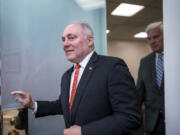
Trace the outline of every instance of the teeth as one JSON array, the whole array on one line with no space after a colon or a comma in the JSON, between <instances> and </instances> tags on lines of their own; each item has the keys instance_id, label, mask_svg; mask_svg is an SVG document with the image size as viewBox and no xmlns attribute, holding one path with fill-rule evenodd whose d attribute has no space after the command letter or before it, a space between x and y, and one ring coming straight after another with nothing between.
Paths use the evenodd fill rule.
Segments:
<instances>
[{"instance_id":1,"label":"teeth","mask_svg":"<svg viewBox=\"0 0 180 135\"><path fill-rule=\"evenodd\" d=\"M74 50L67 50L69 51L65 51L68 52L72 52Z\"/></svg>"}]
</instances>

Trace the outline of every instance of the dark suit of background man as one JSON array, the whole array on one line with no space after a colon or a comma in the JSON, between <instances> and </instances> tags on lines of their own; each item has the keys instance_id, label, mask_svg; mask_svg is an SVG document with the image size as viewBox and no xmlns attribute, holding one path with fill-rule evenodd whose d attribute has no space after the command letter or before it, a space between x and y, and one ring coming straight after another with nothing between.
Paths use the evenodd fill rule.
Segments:
<instances>
[{"instance_id":1,"label":"dark suit of background man","mask_svg":"<svg viewBox=\"0 0 180 135\"><path fill-rule=\"evenodd\" d=\"M18 94L22 97L15 99L26 107L28 107L34 110L35 108L36 117L40 117L50 115L63 114L66 126L66 128L64 131L64 135L125 135L135 130L139 127L141 123L140 106L138 106L138 101L135 92L135 86L134 82L124 61L118 58L103 56L97 54L94 50L93 31L87 23L72 23L66 27L62 36L63 48L67 58L70 62L74 63L73 67L69 68L62 77L61 88L61 93L59 97L56 101L42 101L32 102L30 94L20 91L15 91L11 93L13 95ZM76 67L80 63L80 67L78 75L77 84L78 84L74 99L71 108L69 108L69 103L71 99L71 93L74 86L73 78L76 73Z\"/></svg>"},{"instance_id":2,"label":"dark suit of background man","mask_svg":"<svg viewBox=\"0 0 180 135\"><path fill-rule=\"evenodd\" d=\"M141 103L145 102L145 123L147 135L165 135L165 131L164 116L165 112L164 111L164 89L163 60L163 27L162 22L154 22L156 23L149 24L146 29L147 34L148 38L147 38L151 48L153 52L145 57L141 60L140 65L137 84L137 91Z\"/></svg>"}]
</instances>

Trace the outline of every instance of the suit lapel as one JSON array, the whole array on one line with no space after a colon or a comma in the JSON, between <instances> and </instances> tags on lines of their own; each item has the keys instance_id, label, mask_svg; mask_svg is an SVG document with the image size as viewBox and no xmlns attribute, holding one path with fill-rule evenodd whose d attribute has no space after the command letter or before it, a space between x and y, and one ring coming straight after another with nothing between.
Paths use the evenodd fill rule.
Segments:
<instances>
[{"instance_id":1,"label":"suit lapel","mask_svg":"<svg viewBox=\"0 0 180 135\"><path fill-rule=\"evenodd\" d=\"M70 120L69 105L69 95L70 85L71 75L73 71L73 67L69 69L67 73L67 77L65 77L65 80L63 82L63 84L64 82L63 87L64 85L63 90L61 94L62 98L62 104L64 107L64 114L65 120L67 124L70 124ZM70 125L67 125L68 128Z\"/></svg>"},{"instance_id":2,"label":"suit lapel","mask_svg":"<svg viewBox=\"0 0 180 135\"><path fill-rule=\"evenodd\" d=\"M98 55L95 52L90 59L88 63L85 68L79 83L77 89L75 97L73 103L71 111L71 122L73 122L74 121L77 110L80 103L83 95L86 89L87 84L89 81L96 67L95 61L96 61Z\"/></svg>"},{"instance_id":3,"label":"suit lapel","mask_svg":"<svg viewBox=\"0 0 180 135\"><path fill-rule=\"evenodd\" d=\"M164 73L163 76L161 84L161 87L159 88L160 92L160 94L164 94Z\"/></svg>"}]
</instances>

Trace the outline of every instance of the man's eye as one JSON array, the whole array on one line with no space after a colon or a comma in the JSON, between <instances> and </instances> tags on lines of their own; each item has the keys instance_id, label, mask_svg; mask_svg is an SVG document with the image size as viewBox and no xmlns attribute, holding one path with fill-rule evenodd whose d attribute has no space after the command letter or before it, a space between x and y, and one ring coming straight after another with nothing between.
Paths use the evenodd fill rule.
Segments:
<instances>
[{"instance_id":1,"label":"man's eye","mask_svg":"<svg viewBox=\"0 0 180 135\"><path fill-rule=\"evenodd\" d=\"M152 38L155 39L156 39L160 37L161 36L157 35Z\"/></svg>"},{"instance_id":2,"label":"man's eye","mask_svg":"<svg viewBox=\"0 0 180 135\"><path fill-rule=\"evenodd\" d=\"M156 35L152 37L149 37L147 38L149 41L153 39L157 39L161 36L160 35Z\"/></svg>"},{"instance_id":3,"label":"man's eye","mask_svg":"<svg viewBox=\"0 0 180 135\"><path fill-rule=\"evenodd\" d=\"M69 36L68 38L69 40L73 40L77 38L77 36Z\"/></svg>"},{"instance_id":4,"label":"man's eye","mask_svg":"<svg viewBox=\"0 0 180 135\"><path fill-rule=\"evenodd\" d=\"M62 39L62 42L66 41L65 40L64 36Z\"/></svg>"}]
</instances>

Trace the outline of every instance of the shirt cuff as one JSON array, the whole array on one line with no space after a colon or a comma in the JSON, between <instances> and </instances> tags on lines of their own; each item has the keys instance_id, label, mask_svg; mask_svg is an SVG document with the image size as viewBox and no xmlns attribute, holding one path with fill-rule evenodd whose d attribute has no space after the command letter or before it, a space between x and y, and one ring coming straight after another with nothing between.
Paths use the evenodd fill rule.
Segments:
<instances>
[{"instance_id":1,"label":"shirt cuff","mask_svg":"<svg viewBox=\"0 0 180 135\"><path fill-rule=\"evenodd\" d=\"M34 101L34 108L33 113L36 114L37 112L38 106L36 101Z\"/></svg>"}]
</instances>

